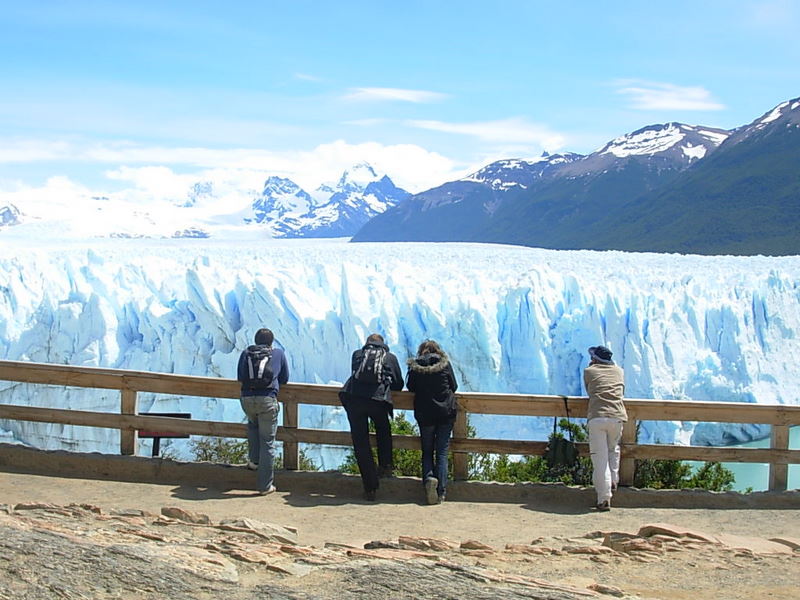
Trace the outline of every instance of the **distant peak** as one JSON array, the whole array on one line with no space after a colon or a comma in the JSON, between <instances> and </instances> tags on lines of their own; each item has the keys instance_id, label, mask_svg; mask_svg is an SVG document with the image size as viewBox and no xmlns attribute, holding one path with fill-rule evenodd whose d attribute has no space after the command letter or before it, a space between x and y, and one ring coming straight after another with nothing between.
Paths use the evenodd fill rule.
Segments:
<instances>
[{"instance_id":1,"label":"distant peak","mask_svg":"<svg viewBox=\"0 0 800 600\"><path fill-rule=\"evenodd\" d=\"M598 151L599 154L611 154L617 157L626 157L635 155L648 156L664 152L686 140L689 145L717 146L728 137L729 132L719 129L689 125L677 122L650 125L614 139Z\"/></svg>"},{"instance_id":2,"label":"distant peak","mask_svg":"<svg viewBox=\"0 0 800 600\"><path fill-rule=\"evenodd\" d=\"M797 98L785 101L779 104L757 121L757 126L764 126L777 120L791 112L800 108L800 98Z\"/></svg>"},{"instance_id":3,"label":"distant peak","mask_svg":"<svg viewBox=\"0 0 800 600\"><path fill-rule=\"evenodd\" d=\"M270 190L292 193L300 188L299 186L290 179L278 176L269 176L264 184L264 190Z\"/></svg>"},{"instance_id":4,"label":"distant peak","mask_svg":"<svg viewBox=\"0 0 800 600\"><path fill-rule=\"evenodd\" d=\"M335 187L340 191L363 190L368 184L381 178L369 163L365 162L361 162L344 171Z\"/></svg>"}]
</instances>

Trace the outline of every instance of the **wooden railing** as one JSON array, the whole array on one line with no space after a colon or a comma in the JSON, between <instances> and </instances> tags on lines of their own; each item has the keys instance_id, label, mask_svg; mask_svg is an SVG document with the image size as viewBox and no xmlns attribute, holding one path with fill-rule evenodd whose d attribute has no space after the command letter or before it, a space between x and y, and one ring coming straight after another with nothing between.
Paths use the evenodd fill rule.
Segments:
<instances>
[{"instance_id":1,"label":"wooden railing","mask_svg":"<svg viewBox=\"0 0 800 600\"><path fill-rule=\"evenodd\" d=\"M789 426L800 425L800 406L637 399L625 399L629 420L624 427L621 446L621 484L632 484L635 459L667 459L756 463L769 463L769 490L786 490L789 464L800 463L800 450L789 450ZM138 415L137 396L140 392L174 395L239 399L239 383L229 379L0 360L0 380L49 385L120 390L120 414L0 404L0 419L43 422L120 429L120 453L129 455L136 454L138 430L157 430L204 436L246 438L246 426L242 424ZM474 438L467 437L467 414L479 414L556 417L565 415L565 397L572 417L586 417L586 397L468 393L458 393L457 398L461 409L456 420L451 448L454 453L454 474L457 479L466 479L468 454L479 452L542 455L547 442ZM636 440L636 422L656 420L770 424L772 429L770 448L703 447L638 444ZM299 405L339 406L338 386L290 383L281 387L279 399L283 405L283 423L278 432L278 440L283 442L284 464L287 469L298 469L300 443L350 446L350 432L299 428ZM419 437L394 435L395 448L419 449ZM412 409L413 395L408 392L394 392L393 397L396 409ZM588 444L579 444L580 453L588 456Z\"/></svg>"}]
</instances>

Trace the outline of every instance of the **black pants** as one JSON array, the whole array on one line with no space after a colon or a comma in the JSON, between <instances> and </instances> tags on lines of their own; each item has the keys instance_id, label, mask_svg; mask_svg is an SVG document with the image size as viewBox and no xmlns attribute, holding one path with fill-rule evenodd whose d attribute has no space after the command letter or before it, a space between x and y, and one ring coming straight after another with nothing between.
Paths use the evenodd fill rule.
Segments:
<instances>
[{"instance_id":1,"label":"black pants","mask_svg":"<svg viewBox=\"0 0 800 600\"><path fill-rule=\"evenodd\" d=\"M346 410L350 426L354 452L362 479L363 486L366 491L376 490L379 486L379 475L374 460L370 443L368 419L372 420L374 425L377 439L378 458L381 470L392 470L392 442L389 415L392 407L386 402L354 397L349 400Z\"/></svg>"}]
</instances>

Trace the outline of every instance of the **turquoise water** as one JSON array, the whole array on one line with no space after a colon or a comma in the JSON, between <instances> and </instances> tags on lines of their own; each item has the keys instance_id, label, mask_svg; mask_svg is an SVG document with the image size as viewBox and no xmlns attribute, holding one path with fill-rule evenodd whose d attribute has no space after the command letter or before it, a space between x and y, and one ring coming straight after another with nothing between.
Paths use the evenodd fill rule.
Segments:
<instances>
[{"instance_id":1,"label":"turquoise water","mask_svg":"<svg viewBox=\"0 0 800 600\"><path fill-rule=\"evenodd\" d=\"M769 469L769 464L751 463L723 463L723 465L734 473L736 479L732 490L743 491L750 487L754 491L764 491L768 489ZM800 464L789 465L787 489L800 489ZM800 449L800 427L794 427L790 429L789 449ZM770 444L769 438L737 445L737 447L762 448L768 448ZM702 463L691 461L686 461L696 468Z\"/></svg>"}]
</instances>

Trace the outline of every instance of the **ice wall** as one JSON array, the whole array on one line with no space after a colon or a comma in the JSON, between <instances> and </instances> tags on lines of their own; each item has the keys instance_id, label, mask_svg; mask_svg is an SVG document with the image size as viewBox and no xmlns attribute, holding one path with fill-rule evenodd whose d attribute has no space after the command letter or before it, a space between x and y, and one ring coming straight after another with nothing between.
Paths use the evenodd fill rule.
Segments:
<instances>
[{"instance_id":1,"label":"ice wall","mask_svg":"<svg viewBox=\"0 0 800 600\"><path fill-rule=\"evenodd\" d=\"M800 355L800 257L710 257L578 251L554 251L495 245L461 244L348 244L341 240L271 240L237 243L202 240L110 240L76 244L28 244L0 245L0 356L7 359L232 377L238 355L261 325L270 327L288 354L293 382L340 383L348 376L349 356L371 331L382 332L402 363L425 337L437 339L451 354L462 390L581 395L587 346L605 342L625 370L627 397L798 404L800 374L793 364ZM117 431L5 421L6 436L39 447L107 451L119 444ZM118 394L111 392L48 388L0 381L0 402L118 412ZM747 440L764 434L760 427L659 423L644 426L644 441L718 443ZM186 411L201 419L242 421L238 401L143 396L142 411ZM547 419L476 418L481 435L542 440L552 424ZM302 409L302 424L346 429L341 410Z\"/></svg>"}]
</instances>

